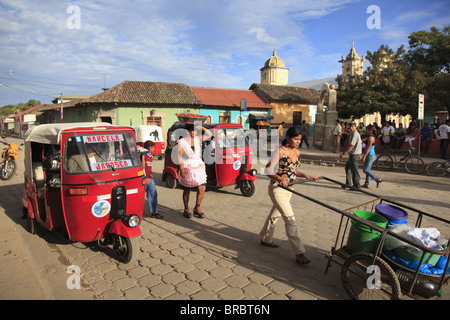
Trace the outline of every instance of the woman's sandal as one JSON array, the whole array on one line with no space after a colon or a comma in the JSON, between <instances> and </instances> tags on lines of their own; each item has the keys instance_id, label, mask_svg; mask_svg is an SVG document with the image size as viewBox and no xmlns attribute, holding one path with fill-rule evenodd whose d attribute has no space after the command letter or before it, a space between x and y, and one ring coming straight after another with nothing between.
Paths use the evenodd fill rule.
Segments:
<instances>
[{"instance_id":1,"label":"woman's sandal","mask_svg":"<svg viewBox=\"0 0 450 320\"><path fill-rule=\"evenodd\" d=\"M280 247L276 244L272 242L273 243L268 243L261 241L261 245L273 248L277 248Z\"/></svg>"},{"instance_id":2,"label":"woman's sandal","mask_svg":"<svg viewBox=\"0 0 450 320\"><path fill-rule=\"evenodd\" d=\"M185 210L184 209L183 216L189 219L193 217L193 214L192 213Z\"/></svg>"},{"instance_id":3,"label":"woman's sandal","mask_svg":"<svg viewBox=\"0 0 450 320\"><path fill-rule=\"evenodd\" d=\"M195 210L194 211L194 216L198 218L205 218L205 216L203 212L200 212L200 213Z\"/></svg>"},{"instance_id":4,"label":"woman's sandal","mask_svg":"<svg viewBox=\"0 0 450 320\"><path fill-rule=\"evenodd\" d=\"M297 255L296 258L296 262L303 265L305 264L309 264L311 261L310 259L305 256L306 255L300 254L302 255Z\"/></svg>"},{"instance_id":5,"label":"woman's sandal","mask_svg":"<svg viewBox=\"0 0 450 320\"><path fill-rule=\"evenodd\" d=\"M380 180L376 182L376 188L378 188L380 184L381 184L383 180L380 179Z\"/></svg>"}]
</instances>

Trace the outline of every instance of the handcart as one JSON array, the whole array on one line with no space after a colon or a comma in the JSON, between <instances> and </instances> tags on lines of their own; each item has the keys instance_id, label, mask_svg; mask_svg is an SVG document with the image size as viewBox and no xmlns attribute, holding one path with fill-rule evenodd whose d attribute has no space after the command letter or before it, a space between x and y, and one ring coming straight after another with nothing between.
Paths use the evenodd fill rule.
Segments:
<instances>
[{"instance_id":1,"label":"handcart","mask_svg":"<svg viewBox=\"0 0 450 320\"><path fill-rule=\"evenodd\" d=\"M356 300L396 300L408 297L415 299L434 299L442 296L442 289L447 285L450 276L448 272L450 251L449 240L442 250L431 249L398 233L393 232L389 227L384 227L365 219L361 218L354 214L355 210L364 210L373 212L377 204L386 203L406 210L410 213L417 213L415 228L420 228L423 218L426 217L450 226L450 221L383 197L377 195L367 191L350 187L350 189L363 193L374 198L374 199L347 209L341 210L330 205L288 188L280 187L315 203L325 207L342 215L340 221L334 245L326 256L328 260L325 272L326 274L331 266L331 262L334 262L342 267L341 278L344 288L349 297ZM375 241L374 249L367 252L349 252L346 241L349 237L351 225L355 222L379 233L379 235ZM406 245L419 249L422 253L418 262L413 266L403 264L401 259L397 259L386 247L386 239L390 240L395 239ZM441 272L430 273L424 269L426 259L432 255L438 255L442 268ZM335 183L343 187L349 187L328 177L320 177L320 179ZM302 180L296 183L303 183L313 180Z\"/></svg>"}]
</instances>

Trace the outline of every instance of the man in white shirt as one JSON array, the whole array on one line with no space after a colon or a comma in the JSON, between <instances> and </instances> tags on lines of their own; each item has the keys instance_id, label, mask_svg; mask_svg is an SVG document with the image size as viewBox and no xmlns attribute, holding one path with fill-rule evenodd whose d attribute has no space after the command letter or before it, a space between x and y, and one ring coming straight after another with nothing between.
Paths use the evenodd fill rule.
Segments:
<instances>
[{"instance_id":1,"label":"man in white shirt","mask_svg":"<svg viewBox=\"0 0 450 320\"><path fill-rule=\"evenodd\" d=\"M337 119L335 123L336 124L335 128L333 132L334 140L334 153L338 153L340 150L341 131L341 127L339 119Z\"/></svg>"},{"instance_id":2,"label":"man in white shirt","mask_svg":"<svg viewBox=\"0 0 450 320\"><path fill-rule=\"evenodd\" d=\"M450 119L447 119L445 123L440 126L439 127L440 145L441 155L442 159L447 159L446 155L449 143L450 137Z\"/></svg>"},{"instance_id":3,"label":"man in white shirt","mask_svg":"<svg viewBox=\"0 0 450 320\"><path fill-rule=\"evenodd\" d=\"M351 135L349 137L349 147L340 156L342 159L348 152L349 158L345 165L346 179L346 186L342 186L342 188L346 188L352 184L354 188L361 189L360 181L360 177L358 169L358 162L361 156L362 150L362 141L360 135L357 130L355 121L351 121L350 124Z\"/></svg>"}]
</instances>

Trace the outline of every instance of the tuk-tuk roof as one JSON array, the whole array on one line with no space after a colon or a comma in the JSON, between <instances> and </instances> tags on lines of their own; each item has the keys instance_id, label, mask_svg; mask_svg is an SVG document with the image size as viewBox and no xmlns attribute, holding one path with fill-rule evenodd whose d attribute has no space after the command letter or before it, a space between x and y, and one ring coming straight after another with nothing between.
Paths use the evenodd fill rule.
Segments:
<instances>
[{"instance_id":1,"label":"tuk-tuk roof","mask_svg":"<svg viewBox=\"0 0 450 320\"><path fill-rule=\"evenodd\" d=\"M62 132L66 130L78 128L92 127L110 127L114 125L108 123L102 122L80 122L78 123L62 123L44 124L33 127L28 130L25 135L25 142L34 142L48 144L59 144L60 140L60 136Z\"/></svg>"},{"instance_id":2,"label":"tuk-tuk roof","mask_svg":"<svg viewBox=\"0 0 450 320\"><path fill-rule=\"evenodd\" d=\"M159 137L160 141L163 141L162 130L162 128L156 125L133 125L131 126L135 129L136 135L136 142L145 142L147 139L150 133L156 131L161 134L161 137Z\"/></svg>"}]
</instances>

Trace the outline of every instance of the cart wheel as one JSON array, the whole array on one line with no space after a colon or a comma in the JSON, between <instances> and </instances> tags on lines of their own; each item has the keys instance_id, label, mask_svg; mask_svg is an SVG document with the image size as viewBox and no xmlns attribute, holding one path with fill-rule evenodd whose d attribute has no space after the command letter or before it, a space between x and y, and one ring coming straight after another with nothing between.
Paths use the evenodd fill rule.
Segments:
<instances>
[{"instance_id":1,"label":"cart wheel","mask_svg":"<svg viewBox=\"0 0 450 320\"><path fill-rule=\"evenodd\" d=\"M137 237L130 238L124 237L117 235L113 235L113 249L118 256L118 260L123 263L128 263L136 259L139 251L139 245Z\"/></svg>"},{"instance_id":2,"label":"cart wheel","mask_svg":"<svg viewBox=\"0 0 450 320\"><path fill-rule=\"evenodd\" d=\"M168 173L167 175L166 173L165 180L168 188L173 189L175 189L177 186L177 182L178 180L174 178L172 174Z\"/></svg>"},{"instance_id":3,"label":"cart wheel","mask_svg":"<svg viewBox=\"0 0 450 320\"><path fill-rule=\"evenodd\" d=\"M240 184L240 190L243 196L249 197L252 196L255 192L255 186L253 182L254 181L243 180Z\"/></svg>"},{"instance_id":4,"label":"cart wheel","mask_svg":"<svg viewBox=\"0 0 450 320\"><path fill-rule=\"evenodd\" d=\"M349 297L355 300L398 300L401 296L401 289L399 281L391 267L385 261L377 256L373 263L374 255L367 253L356 253L346 260L342 267L341 278L344 288ZM369 268L374 264L375 268ZM379 282L375 281L379 279Z\"/></svg>"}]
</instances>

